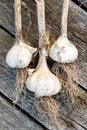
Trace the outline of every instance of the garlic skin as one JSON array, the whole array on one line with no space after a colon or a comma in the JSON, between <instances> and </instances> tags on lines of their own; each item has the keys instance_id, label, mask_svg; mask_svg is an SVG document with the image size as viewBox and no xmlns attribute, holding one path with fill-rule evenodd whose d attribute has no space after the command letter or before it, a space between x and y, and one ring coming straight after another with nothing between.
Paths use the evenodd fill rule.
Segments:
<instances>
[{"instance_id":1,"label":"garlic skin","mask_svg":"<svg viewBox=\"0 0 87 130\"><path fill-rule=\"evenodd\" d=\"M10 67L15 68L24 68L28 66L31 61L32 57L32 54L38 49L31 47L31 46L24 43L25 42L21 40L18 44L17 41L14 46L9 50L6 56L6 62Z\"/></svg>"},{"instance_id":2,"label":"garlic skin","mask_svg":"<svg viewBox=\"0 0 87 130\"><path fill-rule=\"evenodd\" d=\"M60 83L58 79L55 75L51 73L47 65L46 60L46 56L43 54L40 55L40 60L38 65L35 71L35 69L29 69L29 76L26 82L27 89L33 92L34 92L37 97L48 96L50 96L56 94L60 91L61 87ZM32 71L32 75L31 73Z\"/></svg>"},{"instance_id":3,"label":"garlic skin","mask_svg":"<svg viewBox=\"0 0 87 130\"><path fill-rule=\"evenodd\" d=\"M62 36L61 35L51 47L49 51L49 55L51 59L59 63L70 63L76 60L78 56L78 51L76 47L69 41L67 37Z\"/></svg>"}]
</instances>

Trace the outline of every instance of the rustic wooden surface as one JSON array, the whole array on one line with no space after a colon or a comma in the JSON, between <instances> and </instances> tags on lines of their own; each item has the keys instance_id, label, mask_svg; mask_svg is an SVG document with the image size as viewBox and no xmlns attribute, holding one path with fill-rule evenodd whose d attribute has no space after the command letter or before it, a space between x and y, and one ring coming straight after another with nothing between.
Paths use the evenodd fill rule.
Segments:
<instances>
[{"instance_id":1,"label":"rustic wooden surface","mask_svg":"<svg viewBox=\"0 0 87 130\"><path fill-rule=\"evenodd\" d=\"M35 122L32 118L28 116L28 117L19 110L14 106L13 106L4 98L0 95L0 130L45 130L45 128L41 127L39 123L39 126L38 123Z\"/></svg>"},{"instance_id":2,"label":"rustic wooden surface","mask_svg":"<svg viewBox=\"0 0 87 130\"><path fill-rule=\"evenodd\" d=\"M87 91L87 66L86 68L87 62L87 48L86 50L87 44L87 24L87 14L84 10L80 9L75 16L71 14L73 14L73 10L75 10L79 7L72 2L70 2L69 18L68 35L69 39L74 42L77 47L79 50L79 57L77 61L72 65L72 69L74 65L78 66L79 71L78 74L78 83L81 84ZM60 29L61 9L60 9L62 5L62 0L61 1L57 1L55 0L50 3L50 0L47 0L46 3L46 20L47 26L50 32L51 38L50 38L52 43L60 34ZM13 5L13 1L10 2L10 4L5 0L1 0L0 3L0 22L3 27L12 34L14 35L14 22ZM29 32L28 39L34 46L37 46L38 33L37 26L36 11L36 7L35 2L31 1L28 1L27 5L29 5L31 13L31 18L32 24ZM26 20L24 16L23 18L23 23L24 30L26 30L28 23L24 20ZM83 73L84 70L84 75ZM3 14L4 12L4 16ZM71 17L72 15L72 19ZM55 5L57 6L54 6ZM25 32L24 33L25 35ZM83 78L80 78L81 77Z\"/></svg>"},{"instance_id":3,"label":"rustic wooden surface","mask_svg":"<svg viewBox=\"0 0 87 130\"><path fill-rule=\"evenodd\" d=\"M33 93L29 92L27 92L27 96L23 102L21 102L23 98L23 94L20 98L17 104L20 108L21 108L27 113L33 117L47 128L51 130L83 130L87 129L87 102L83 102L85 101L83 100L81 106L80 104L75 108L73 104L65 98L63 103L63 96L60 94L50 98L50 100L55 102L59 108L59 110L57 110L57 114L58 114L60 110L61 116L57 119L56 126L54 122L55 121L50 118L50 113L48 113L48 117L46 116L46 112L49 111L49 108L41 112L35 107L35 103L36 99ZM12 69L7 66L5 62L5 57L7 52L11 47L13 45L14 37L14 21L13 4L13 0L9 1L10 0L0 0L0 92L13 102L14 97L15 85L15 69ZM75 63L69 65L70 68L74 70L74 65L79 68L78 75L78 79L77 83L79 84L78 90L79 88L79 95L84 99L87 99L87 48L87 27L87 14L84 10L80 9L75 16L73 14L72 16L73 10L77 10L78 6L72 2L70 2L69 16L69 20L68 35L69 39L74 42L74 43L77 47L79 50L79 56L78 60L74 62ZM52 43L60 34L60 24L61 14L62 0L59 1L55 0L51 2L49 1L51 0L47 0L46 3L46 23L50 33L50 39ZM36 11L36 5L34 1L31 0L26 3L30 7L31 17L32 24L29 32L29 36L27 39L28 40L33 44L31 45L37 46L38 36L37 24ZM28 23L27 19L26 19L24 13L23 15L23 28L26 32L26 30ZM44 105L47 105L47 101L46 103L42 98ZM42 109L41 105L40 107L41 111ZM24 34L25 41L26 37Z\"/></svg>"}]
</instances>

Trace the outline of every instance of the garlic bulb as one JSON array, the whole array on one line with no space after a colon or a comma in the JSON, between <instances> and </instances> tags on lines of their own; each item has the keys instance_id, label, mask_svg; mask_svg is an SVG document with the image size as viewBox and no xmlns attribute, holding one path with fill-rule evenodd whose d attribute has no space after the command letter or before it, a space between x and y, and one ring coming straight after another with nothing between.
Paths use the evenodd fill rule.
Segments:
<instances>
[{"instance_id":1,"label":"garlic bulb","mask_svg":"<svg viewBox=\"0 0 87 130\"><path fill-rule=\"evenodd\" d=\"M13 68L23 68L28 66L31 61L32 57L32 54L38 49L31 47L32 46L26 44L23 40L22 31L22 25L21 10L21 0L17 0L13 1L15 2L15 30L16 42L14 46L9 50L6 57L6 61L9 66Z\"/></svg>"},{"instance_id":2,"label":"garlic bulb","mask_svg":"<svg viewBox=\"0 0 87 130\"><path fill-rule=\"evenodd\" d=\"M21 40L19 44L16 43L8 52L6 56L6 62L10 67L15 68L23 68L27 66L28 66L32 59L32 55L37 49L30 46L26 44L25 44L23 40Z\"/></svg>"},{"instance_id":3,"label":"garlic bulb","mask_svg":"<svg viewBox=\"0 0 87 130\"><path fill-rule=\"evenodd\" d=\"M76 47L69 41L67 37L60 36L52 46L50 49L49 54L49 55L51 58L53 60L59 63L68 63L72 62L77 59L78 55L78 51Z\"/></svg>"},{"instance_id":4,"label":"garlic bulb","mask_svg":"<svg viewBox=\"0 0 87 130\"><path fill-rule=\"evenodd\" d=\"M35 70L33 69L29 69L29 76L26 82L27 89L35 93L37 97L48 96L50 96L58 93L61 88L61 87L60 83L58 79L55 75L51 73L47 65L46 60L46 51L43 49L40 54L39 64L38 65L36 69Z\"/></svg>"},{"instance_id":5,"label":"garlic bulb","mask_svg":"<svg viewBox=\"0 0 87 130\"><path fill-rule=\"evenodd\" d=\"M51 59L57 62L62 63L70 63L77 59L78 55L78 51L76 47L68 40L67 35L67 22L68 12L69 4L69 0L64 0L62 13L61 28L61 35L55 42L51 47L49 51L49 55Z\"/></svg>"}]
</instances>

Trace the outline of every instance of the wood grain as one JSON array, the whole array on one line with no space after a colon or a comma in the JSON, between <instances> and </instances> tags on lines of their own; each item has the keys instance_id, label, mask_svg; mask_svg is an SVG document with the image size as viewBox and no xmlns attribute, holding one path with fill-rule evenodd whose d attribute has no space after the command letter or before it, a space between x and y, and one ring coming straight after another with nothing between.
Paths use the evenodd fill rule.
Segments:
<instances>
[{"instance_id":1,"label":"wood grain","mask_svg":"<svg viewBox=\"0 0 87 130\"><path fill-rule=\"evenodd\" d=\"M0 97L0 130L46 130L42 127L31 118L32 117L27 116L20 111L22 110L17 110L15 106L13 106L8 102L1 96Z\"/></svg>"},{"instance_id":2,"label":"wood grain","mask_svg":"<svg viewBox=\"0 0 87 130\"><path fill-rule=\"evenodd\" d=\"M34 95L34 94L28 91L26 95L26 97L24 101L23 99L23 95L21 95L17 103L17 105L37 120L41 123L46 127L51 130L58 130L56 129L63 130L85 130L87 127L87 105L84 105L86 104L76 107L78 108L72 109L74 108L72 104L72 103L68 102L70 101L65 100L65 104L62 104L60 97L64 100L62 96L56 95L54 98L54 99L50 97L50 98L47 97L45 101L43 97L42 100L42 104L37 107L35 105L36 100L40 103L39 100L41 99L36 99ZM0 30L0 92L3 94L12 101L14 100L15 86L15 76L16 72L15 69L12 69L7 66L5 62L5 57L8 50L12 45L12 41L14 41L14 39L7 33L1 29ZM56 122L54 120L55 118L52 119L51 116L55 117L54 112L55 111L51 111L49 114L49 107L47 107L43 109L42 105L47 106L47 104L49 100L52 102L53 102L59 107L59 111L55 106L56 115L60 115L58 114L61 113L61 117L58 118ZM82 90L81 91L82 97L84 94L84 98L87 98L87 97L86 93ZM70 121L72 125L70 128L68 125L68 124ZM53 104L54 103L49 104L52 106ZM84 114L85 112L85 116L84 118Z\"/></svg>"},{"instance_id":3,"label":"wood grain","mask_svg":"<svg viewBox=\"0 0 87 130\"><path fill-rule=\"evenodd\" d=\"M75 65L77 69L78 67L78 79L77 83L78 83L82 86L87 90L87 57L86 59L87 55L87 27L87 14L84 10L80 9L78 10L77 14L74 15L73 12L79 7L71 1L70 3L69 14L68 32L68 36L71 41L75 44L79 51L79 55L78 60L71 64L71 68L74 68ZM58 1L54 0L55 1L50 2L50 0L47 0L46 3L46 21L47 29L49 30L50 34L50 40L52 45L53 43L53 42L60 34L60 26L62 6L62 0ZM34 1L30 0L31 1L27 1L27 3L26 3L30 10L31 14L31 21L32 23L30 28L28 31L27 38L25 35L26 30L29 23L28 19L26 16L27 11L25 10L22 11L26 13L23 13L23 21L24 39L30 41L31 44L35 46L37 46L38 42L38 34L36 12L36 5ZM13 0L10 1L2 0L0 2L0 24L11 33L14 34L14 19L13 4Z\"/></svg>"},{"instance_id":4,"label":"wood grain","mask_svg":"<svg viewBox=\"0 0 87 130\"><path fill-rule=\"evenodd\" d=\"M56 103L56 104L59 108L59 110L56 109L56 114L59 114L58 110L59 112L60 110L61 116L57 119L56 123L50 116L50 115L55 117L54 112L50 113L49 112L49 107L43 109L42 105L47 106L48 101L47 103L42 97L42 103L38 110L35 105L36 100L39 102L40 99L36 99L33 93L29 92L28 91L25 99L22 103L23 98L22 94L17 104L21 108L45 126L49 129L52 130L83 130L87 129L87 103L83 103L77 107L75 108L71 102L66 99L65 100L61 94L56 95L52 98L47 98L47 101L50 99L52 101ZM69 39L75 44L79 51L79 56L78 60L73 63L68 65L70 68L74 70L75 65L78 71L78 78L77 83L79 83L82 87L81 89L79 86L79 95L86 99L87 99L87 92L86 94L87 86L87 35L87 14L84 10L80 9L78 10L77 14L73 14L74 11L77 10L78 6L71 1L70 4L69 13L68 34ZM12 101L14 100L15 84L15 80L16 70L8 67L5 62L6 53L11 47L14 43L14 39L12 36L2 29L0 29L0 92L2 93L8 98ZM61 18L62 4L63 0L54 0L50 2L50 0L46 0L46 22L47 28L50 32L50 36L51 44L53 44L53 42L60 34L60 24ZM30 0L28 1L24 0L27 4L30 10L31 16L31 20L32 24L29 30L28 29L27 37L25 34L27 30L29 22L27 17L26 16L27 10L23 8L23 33L24 39L30 41L33 46L37 46L38 44L38 35L36 11L36 4L34 0ZM2 27L9 32L14 35L14 17L13 4L13 0L0 0L0 23L1 27Z\"/></svg>"}]
</instances>

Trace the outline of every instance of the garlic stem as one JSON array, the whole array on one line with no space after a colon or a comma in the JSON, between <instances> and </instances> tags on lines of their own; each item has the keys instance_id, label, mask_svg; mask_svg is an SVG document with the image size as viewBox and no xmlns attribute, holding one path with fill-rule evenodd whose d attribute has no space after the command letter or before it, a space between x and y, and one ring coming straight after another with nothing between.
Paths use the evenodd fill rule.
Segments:
<instances>
[{"instance_id":1,"label":"garlic stem","mask_svg":"<svg viewBox=\"0 0 87 130\"><path fill-rule=\"evenodd\" d=\"M42 46L44 46L46 43L42 41L44 37L46 35L46 26L45 26L45 3L44 0L35 0L37 4L38 30L39 31L39 48L42 48ZM41 42L42 41L42 42Z\"/></svg>"},{"instance_id":2,"label":"garlic stem","mask_svg":"<svg viewBox=\"0 0 87 130\"><path fill-rule=\"evenodd\" d=\"M67 37L67 23L68 19L66 18L68 18L68 14L69 4L69 0L64 0L63 5L62 13L61 26L61 35L65 37Z\"/></svg>"},{"instance_id":3,"label":"garlic stem","mask_svg":"<svg viewBox=\"0 0 87 130\"><path fill-rule=\"evenodd\" d=\"M45 69L43 68L47 66L46 58L47 54L47 52L45 48L42 48L39 52L39 59L37 67L37 69L41 67L39 66L42 66L43 69ZM41 64L42 64L43 65L41 65Z\"/></svg>"},{"instance_id":4,"label":"garlic stem","mask_svg":"<svg viewBox=\"0 0 87 130\"><path fill-rule=\"evenodd\" d=\"M16 39L18 45L22 39L22 23L21 10L21 0L14 0L15 4L15 11L14 9L15 13L15 34L16 36L15 35Z\"/></svg>"}]
</instances>

